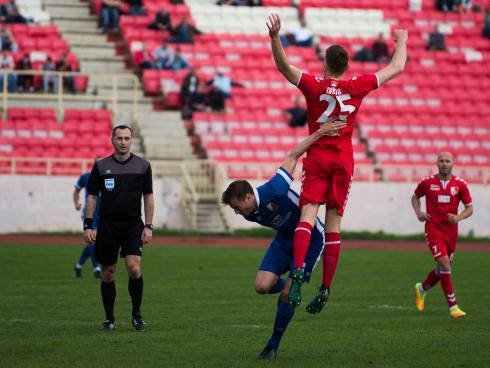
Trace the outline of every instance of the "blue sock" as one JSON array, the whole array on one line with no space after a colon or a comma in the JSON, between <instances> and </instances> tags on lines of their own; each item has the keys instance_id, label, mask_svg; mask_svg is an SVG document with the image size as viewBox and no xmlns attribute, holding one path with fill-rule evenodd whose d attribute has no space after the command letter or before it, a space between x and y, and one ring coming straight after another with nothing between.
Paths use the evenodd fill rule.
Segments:
<instances>
[{"instance_id":1,"label":"blue sock","mask_svg":"<svg viewBox=\"0 0 490 368\"><path fill-rule=\"evenodd\" d=\"M267 344L269 346L273 348L277 349L280 343L281 338L286 330L289 323L293 317L294 313L294 309L291 304L280 301L277 309L276 314L272 335Z\"/></svg>"},{"instance_id":2,"label":"blue sock","mask_svg":"<svg viewBox=\"0 0 490 368\"><path fill-rule=\"evenodd\" d=\"M270 289L269 294L273 294L281 292L283 290L284 284L285 283L284 279L280 278L279 278L274 286Z\"/></svg>"},{"instance_id":3,"label":"blue sock","mask_svg":"<svg viewBox=\"0 0 490 368\"><path fill-rule=\"evenodd\" d=\"M87 244L83 250L79 260L78 263L78 265L82 266L85 262L87 258L91 257L91 252L93 255L93 246Z\"/></svg>"},{"instance_id":4,"label":"blue sock","mask_svg":"<svg viewBox=\"0 0 490 368\"><path fill-rule=\"evenodd\" d=\"M99 268L100 266L98 262L96 261L95 256L95 248L93 245L89 245L84 249L86 249L86 253L90 258L94 269Z\"/></svg>"}]
</instances>

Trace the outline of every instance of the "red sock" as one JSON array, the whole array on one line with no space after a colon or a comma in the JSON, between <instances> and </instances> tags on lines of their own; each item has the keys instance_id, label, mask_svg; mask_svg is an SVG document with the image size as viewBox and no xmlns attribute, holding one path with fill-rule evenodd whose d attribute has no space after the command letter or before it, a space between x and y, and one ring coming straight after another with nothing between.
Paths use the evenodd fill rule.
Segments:
<instances>
[{"instance_id":1,"label":"red sock","mask_svg":"<svg viewBox=\"0 0 490 368\"><path fill-rule=\"evenodd\" d=\"M439 271L439 275L441 283L442 288L447 300L448 306L451 307L455 305L457 305L457 303L453 287L451 276L451 271Z\"/></svg>"},{"instance_id":2,"label":"red sock","mask_svg":"<svg viewBox=\"0 0 490 368\"><path fill-rule=\"evenodd\" d=\"M423 287L426 292L438 283L440 278L435 269L433 269L427 276L425 280L423 281L422 286Z\"/></svg>"},{"instance_id":3,"label":"red sock","mask_svg":"<svg viewBox=\"0 0 490 368\"><path fill-rule=\"evenodd\" d=\"M323 277L322 284L328 288L330 288L336 269L339 257L340 251L340 234L331 232L325 234L325 245L323 255Z\"/></svg>"},{"instance_id":4,"label":"red sock","mask_svg":"<svg viewBox=\"0 0 490 368\"><path fill-rule=\"evenodd\" d=\"M294 263L294 268L296 269L304 266L305 258L310 245L311 233L313 226L306 222L300 222L297 226L294 235L294 249L293 253Z\"/></svg>"}]
</instances>

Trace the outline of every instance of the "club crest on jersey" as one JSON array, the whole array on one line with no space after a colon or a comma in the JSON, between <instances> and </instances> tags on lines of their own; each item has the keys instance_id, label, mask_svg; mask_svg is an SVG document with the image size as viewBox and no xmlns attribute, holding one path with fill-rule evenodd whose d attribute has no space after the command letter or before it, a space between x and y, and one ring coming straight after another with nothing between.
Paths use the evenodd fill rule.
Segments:
<instances>
[{"instance_id":1,"label":"club crest on jersey","mask_svg":"<svg viewBox=\"0 0 490 368\"><path fill-rule=\"evenodd\" d=\"M114 178L107 178L109 179L104 179L104 183L105 187L108 191L112 191L113 190L115 186L115 182Z\"/></svg>"},{"instance_id":2,"label":"club crest on jersey","mask_svg":"<svg viewBox=\"0 0 490 368\"><path fill-rule=\"evenodd\" d=\"M335 88L338 86L338 82L335 81L331 81L331 86Z\"/></svg>"},{"instance_id":3,"label":"club crest on jersey","mask_svg":"<svg viewBox=\"0 0 490 368\"><path fill-rule=\"evenodd\" d=\"M457 187L452 186L454 187L451 187L451 195L453 196L457 195L459 191L459 187L455 186Z\"/></svg>"},{"instance_id":4,"label":"club crest on jersey","mask_svg":"<svg viewBox=\"0 0 490 368\"><path fill-rule=\"evenodd\" d=\"M431 184L430 189L432 191L438 191L440 190L440 186L436 184Z\"/></svg>"},{"instance_id":5,"label":"club crest on jersey","mask_svg":"<svg viewBox=\"0 0 490 368\"><path fill-rule=\"evenodd\" d=\"M273 212L277 211L278 207L277 205L271 202L272 203L268 203L266 207L268 209Z\"/></svg>"}]
</instances>

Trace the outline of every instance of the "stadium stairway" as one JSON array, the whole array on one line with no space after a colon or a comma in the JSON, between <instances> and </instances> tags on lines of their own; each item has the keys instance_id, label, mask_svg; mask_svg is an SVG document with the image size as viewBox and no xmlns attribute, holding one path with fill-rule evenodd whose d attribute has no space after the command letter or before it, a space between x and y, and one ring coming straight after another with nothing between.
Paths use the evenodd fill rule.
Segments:
<instances>
[{"instance_id":1,"label":"stadium stairway","mask_svg":"<svg viewBox=\"0 0 490 368\"><path fill-rule=\"evenodd\" d=\"M131 125L131 117L133 98L133 87L131 79L134 74L126 69L125 59L123 55L117 55L115 45L99 30L97 16L90 14L88 3L77 0L43 0L44 9L50 13L53 24L57 26L73 52L79 56L81 72L101 72L125 74L129 77L118 79L118 85L117 102L119 114L114 117L115 122ZM149 159L190 159L194 158L191 144L180 119L180 115L175 112L157 112L153 110L152 98L145 98L140 84L138 81L137 90L139 104L138 111L139 129L138 133L140 140L136 140L135 151L143 151ZM113 77L102 75L90 78L87 93L97 93L101 95L107 95L111 93L113 86Z\"/></svg>"}]
</instances>

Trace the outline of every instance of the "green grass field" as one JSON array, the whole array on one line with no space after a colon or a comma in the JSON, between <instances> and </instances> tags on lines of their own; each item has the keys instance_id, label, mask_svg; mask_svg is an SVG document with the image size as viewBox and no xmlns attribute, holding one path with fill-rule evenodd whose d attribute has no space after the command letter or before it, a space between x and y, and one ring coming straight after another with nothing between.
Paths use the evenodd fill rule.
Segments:
<instances>
[{"instance_id":1,"label":"green grass field","mask_svg":"<svg viewBox=\"0 0 490 368\"><path fill-rule=\"evenodd\" d=\"M136 333L130 326L130 304L125 270L121 267L117 280L116 320L118 331L106 332L99 329L104 317L99 291L99 282L92 277L89 264L85 266L83 279L74 279L72 268L82 248L74 246L26 246L0 245L0 291L0 367L9 367L327 367L490 367L490 295L488 286L490 263L490 253L458 252L453 272L458 303L468 314L467 319L450 320L440 286L430 292L426 311L421 315L413 308L413 284L423 278L433 264L428 252L408 252L345 250L342 254L331 299L325 310L318 316L308 315L301 305L283 339L278 358L274 361L262 362L255 359L265 344L271 332L277 296L260 296L255 294L252 284L264 250L252 249L217 249L166 247L146 247L143 266L145 282L143 314L150 327L143 333ZM318 268L312 284L304 286L304 299L310 300L321 273Z\"/></svg>"}]
</instances>

